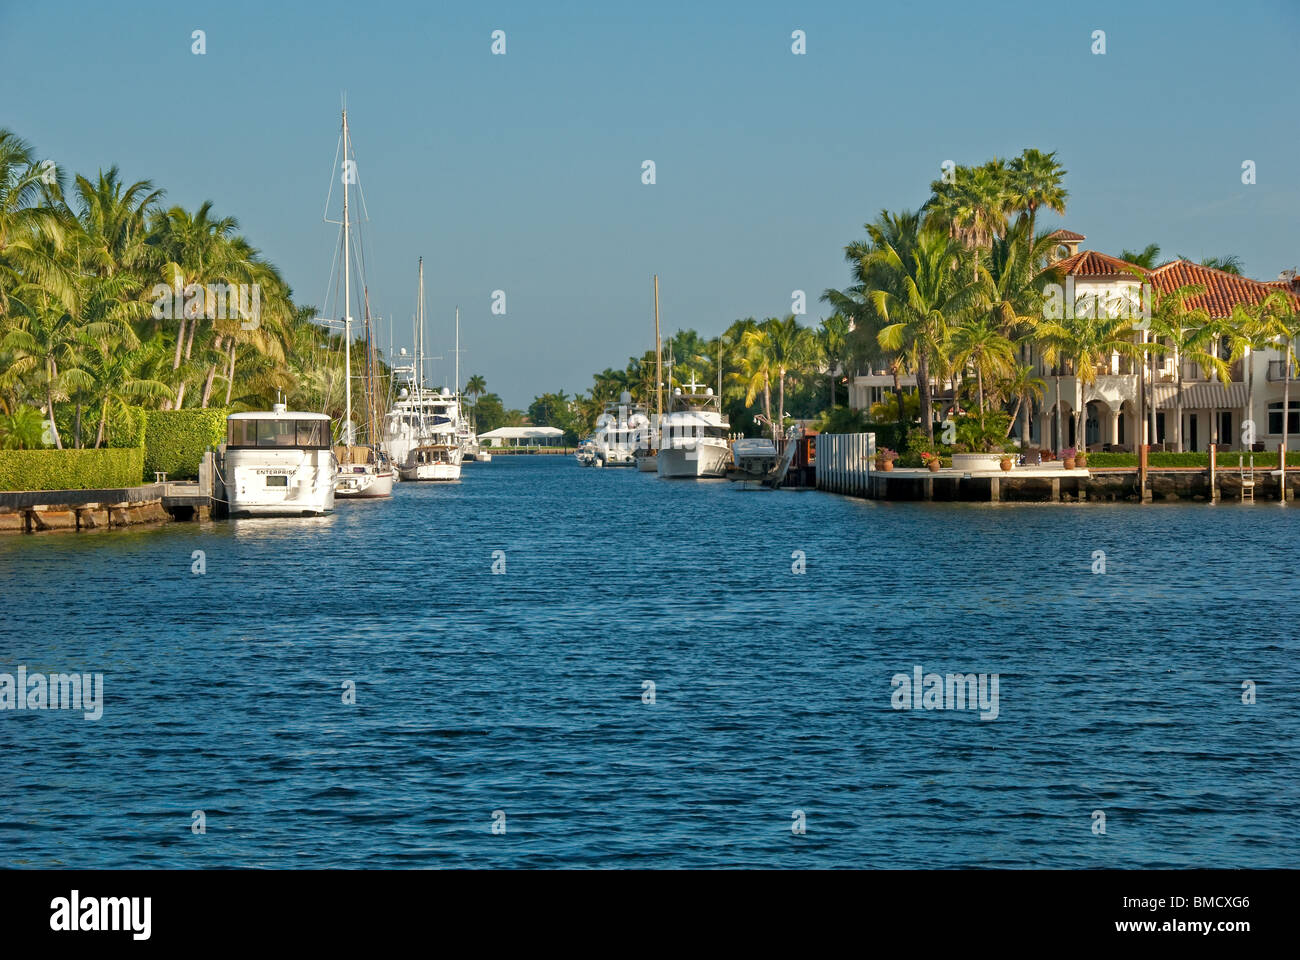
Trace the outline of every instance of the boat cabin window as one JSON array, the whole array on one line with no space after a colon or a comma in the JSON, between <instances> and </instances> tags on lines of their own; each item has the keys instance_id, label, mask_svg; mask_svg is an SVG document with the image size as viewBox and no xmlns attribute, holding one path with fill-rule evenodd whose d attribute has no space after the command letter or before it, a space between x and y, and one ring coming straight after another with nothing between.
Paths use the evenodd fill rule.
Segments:
<instances>
[{"instance_id":1,"label":"boat cabin window","mask_svg":"<svg viewBox=\"0 0 1300 960\"><path fill-rule=\"evenodd\" d=\"M324 449L331 444L326 420L252 419L228 420L227 446L231 447L292 448Z\"/></svg>"}]
</instances>

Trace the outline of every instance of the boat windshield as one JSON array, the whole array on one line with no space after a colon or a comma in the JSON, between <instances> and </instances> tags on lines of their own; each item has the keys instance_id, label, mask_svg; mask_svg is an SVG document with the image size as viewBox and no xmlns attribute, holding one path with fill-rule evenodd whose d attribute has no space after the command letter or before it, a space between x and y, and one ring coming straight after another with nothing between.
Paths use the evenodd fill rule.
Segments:
<instances>
[{"instance_id":1,"label":"boat windshield","mask_svg":"<svg viewBox=\"0 0 1300 960\"><path fill-rule=\"evenodd\" d=\"M296 448L323 449L331 446L327 420L257 419L228 420L227 446L231 448Z\"/></svg>"}]
</instances>

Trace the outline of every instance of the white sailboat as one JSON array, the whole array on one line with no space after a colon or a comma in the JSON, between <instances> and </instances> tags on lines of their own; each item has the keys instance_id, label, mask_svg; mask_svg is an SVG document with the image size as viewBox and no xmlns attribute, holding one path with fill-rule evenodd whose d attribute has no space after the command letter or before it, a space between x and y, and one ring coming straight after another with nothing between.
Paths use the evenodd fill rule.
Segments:
<instances>
[{"instance_id":1,"label":"white sailboat","mask_svg":"<svg viewBox=\"0 0 1300 960\"><path fill-rule=\"evenodd\" d=\"M341 177L343 201L341 225L343 253L343 303L345 414L342 442L336 451L338 470L335 480L335 495L341 498L383 498L391 496L394 482L394 471L380 450L374 447L376 427L374 411L373 368L368 297L365 311L367 372L365 376L368 445L357 445L353 420L351 356L352 333L351 302L351 227L349 201L349 185L352 176ZM346 170L355 170L350 140L347 110L342 111L342 153Z\"/></svg>"}]
</instances>

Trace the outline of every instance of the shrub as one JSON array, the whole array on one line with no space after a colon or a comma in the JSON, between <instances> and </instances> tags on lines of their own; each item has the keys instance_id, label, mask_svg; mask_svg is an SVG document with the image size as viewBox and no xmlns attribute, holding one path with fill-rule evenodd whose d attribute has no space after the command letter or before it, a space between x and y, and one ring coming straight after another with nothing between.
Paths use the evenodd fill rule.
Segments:
<instances>
[{"instance_id":1,"label":"shrub","mask_svg":"<svg viewBox=\"0 0 1300 960\"><path fill-rule=\"evenodd\" d=\"M20 405L10 415L0 415L0 449L39 449L44 447L45 422L41 412L31 406Z\"/></svg>"},{"instance_id":2,"label":"shrub","mask_svg":"<svg viewBox=\"0 0 1300 960\"><path fill-rule=\"evenodd\" d=\"M139 485L142 477L144 453L142 448L121 448L117 449L90 449L0 450L0 490L49 490L115 488Z\"/></svg>"},{"instance_id":3,"label":"shrub","mask_svg":"<svg viewBox=\"0 0 1300 960\"><path fill-rule=\"evenodd\" d=\"M867 421L860 411L838 405L823 411L818 417L815 425L818 432L832 434L853 434L865 432L869 432Z\"/></svg>"},{"instance_id":4,"label":"shrub","mask_svg":"<svg viewBox=\"0 0 1300 960\"><path fill-rule=\"evenodd\" d=\"M166 472L171 479L197 478L200 464L206 450L224 442L228 412L224 409L185 409L177 411L148 411L144 441L145 451L143 468L145 475L150 476L157 471Z\"/></svg>"}]
</instances>

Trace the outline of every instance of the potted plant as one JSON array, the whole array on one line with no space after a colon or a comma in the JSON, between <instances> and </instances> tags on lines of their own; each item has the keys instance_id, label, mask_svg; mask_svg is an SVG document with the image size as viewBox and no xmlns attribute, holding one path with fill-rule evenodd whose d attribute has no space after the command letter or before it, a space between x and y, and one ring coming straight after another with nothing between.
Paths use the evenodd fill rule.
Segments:
<instances>
[{"instance_id":1,"label":"potted plant","mask_svg":"<svg viewBox=\"0 0 1300 960\"><path fill-rule=\"evenodd\" d=\"M1004 453L999 462L1000 469L1005 472L1007 472L1011 470L1013 466L1013 460L1010 454Z\"/></svg>"},{"instance_id":2,"label":"potted plant","mask_svg":"<svg viewBox=\"0 0 1300 960\"><path fill-rule=\"evenodd\" d=\"M1076 465L1076 449L1073 447L1064 448L1060 453L1060 458L1063 464L1064 469L1069 470L1075 469Z\"/></svg>"},{"instance_id":3,"label":"potted plant","mask_svg":"<svg viewBox=\"0 0 1300 960\"><path fill-rule=\"evenodd\" d=\"M876 469L885 472L891 472L894 468L894 463L900 455L895 451L887 447L883 447L877 450L875 458Z\"/></svg>"},{"instance_id":4,"label":"potted plant","mask_svg":"<svg viewBox=\"0 0 1300 960\"><path fill-rule=\"evenodd\" d=\"M922 451L921 456L922 462L926 465L930 472L939 472L941 465L940 457L936 454L926 451Z\"/></svg>"},{"instance_id":5,"label":"potted plant","mask_svg":"<svg viewBox=\"0 0 1300 960\"><path fill-rule=\"evenodd\" d=\"M1075 463L1077 468L1086 468L1087 464L1087 453L1086 448L1078 451L1075 458Z\"/></svg>"}]
</instances>

